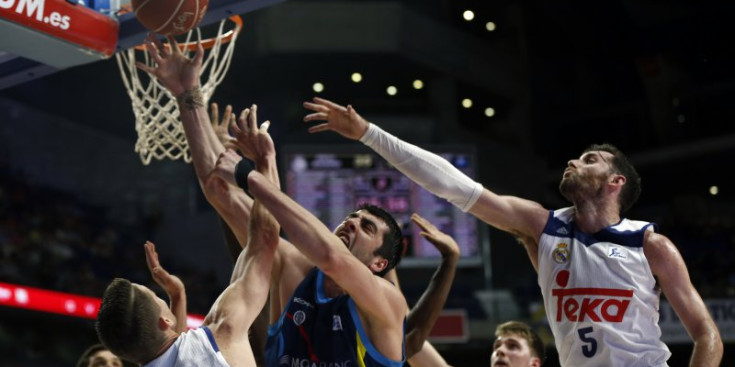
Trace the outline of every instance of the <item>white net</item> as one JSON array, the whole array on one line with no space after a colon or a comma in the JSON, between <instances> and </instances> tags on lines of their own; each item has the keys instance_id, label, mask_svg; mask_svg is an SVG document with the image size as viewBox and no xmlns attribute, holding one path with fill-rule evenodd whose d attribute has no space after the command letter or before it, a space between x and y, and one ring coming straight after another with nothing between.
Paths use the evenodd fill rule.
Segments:
<instances>
[{"instance_id":1,"label":"white net","mask_svg":"<svg viewBox=\"0 0 735 367\"><path fill-rule=\"evenodd\" d=\"M133 48L115 54L124 84L131 99L133 111L136 119L135 127L138 137L134 149L139 155L144 165L148 165L153 158L160 160L166 158L173 160L182 159L188 163L192 161L182 125L179 119L179 112L176 100L166 88L161 85L155 77L151 77L135 66L136 60L150 66L155 63L145 50ZM205 48L201 77L201 89L205 106L229 69L236 39L242 24L238 16L221 20L217 31L217 35L210 40L202 41ZM186 35L186 41L180 44L186 56L192 58L197 40L203 40L200 28L195 28ZM231 22L235 22L235 28L225 32L225 25ZM136 53L143 56L141 60L136 59Z\"/></svg>"}]
</instances>

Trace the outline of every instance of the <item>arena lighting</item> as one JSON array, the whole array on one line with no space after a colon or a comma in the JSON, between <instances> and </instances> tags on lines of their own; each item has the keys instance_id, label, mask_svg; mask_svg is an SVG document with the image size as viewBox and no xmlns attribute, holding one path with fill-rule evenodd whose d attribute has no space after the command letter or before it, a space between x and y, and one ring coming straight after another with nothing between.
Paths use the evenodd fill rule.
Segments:
<instances>
[{"instance_id":1,"label":"arena lighting","mask_svg":"<svg viewBox=\"0 0 735 367\"><path fill-rule=\"evenodd\" d=\"M101 302L100 298L90 297L48 290L20 285L16 285L0 282L0 306L5 306L70 316L89 319L96 319L99 308ZM204 316L196 314L187 314L187 326L190 328L196 328L200 326L204 320Z\"/></svg>"},{"instance_id":2,"label":"arena lighting","mask_svg":"<svg viewBox=\"0 0 735 367\"><path fill-rule=\"evenodd\" d=\"M471 10L465 10L463 13L463 17L466 21L470 21L474 19L474 12Z\"/></svg>"},{"instance_id":3,"label":"arena lighting","mask_svg":"<svg viewBox=\"0 0 735 367\"><path fill-rule=\"evenodd\" d=\"M422 80L416 79L418 80L414 80L412 84L414 89L419 90L423 88L424 84Z\"/></svg>"},{"instance_id":4,"label":"arena lighting","mask_svg":"<svg viewBox=\"0 0 735 367\"><path fill-rule=\"evenodd\" d=\"M387 86L386 92L388 95L393 96L397 94L397 88L394 86L389 86L388 88Z\"/></svg>"},{"instance_id":5,"label":"arena lighting","mask_svg":"<svg viewBox=\"0 0 735 367\"><path fill-rule=\"evenodd\" d=\"M718 186L711 186L709 190L709 192L712 196L716 196L719 192L719 190Z\"/></svg>"},{"instance_id":6,"label":"arena lighting","mask_svg":"<svg viewBox=\"0 0 735 367\"><path fill-rule=\"evenodd\" d=\"M314 92L320 93L324 90L324 86L322 83L318 82L315 82L312 87Z\"/></svg>"},{"instance_id":7,"label":"arena lighting","mask_svg":"<svg viewBox=\"0 0 735 367\"><path fill-rule=\"evenodd\" d=\"M352 72L351 79L354 83L358 83L362 81L362 79L363 79L361 74L357 72L353 73Z\"/></svg>"},{"instance_id":8,"label":"arena lighting","mask_svg":"<svg viewBox=\"0 0 735 367\"><path fill-rule=\"evenodd\" d=\"M495 23L491 21L486 23L486 30L490 32L496 30L496 25Z\"/></svg>"},{"instance_id":9,"label":"arena lighting","mask_svg":"<svg viewBox=\"0 0 735 367\"><path fill-rule=\"evenodd\" d=\"M462 100L461 105L466 109L468 109L472 107L473 103L472 99L466 98Z\"/></svg>"}]
</instances>

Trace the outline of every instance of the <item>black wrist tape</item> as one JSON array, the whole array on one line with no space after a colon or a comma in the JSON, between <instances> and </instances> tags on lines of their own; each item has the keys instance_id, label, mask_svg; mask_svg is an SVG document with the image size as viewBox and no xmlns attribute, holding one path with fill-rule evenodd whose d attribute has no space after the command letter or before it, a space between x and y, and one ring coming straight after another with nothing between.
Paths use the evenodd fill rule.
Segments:
<instances>
[{"instance_id":1,"label":"black wrist tape","mask_svg":"<svg viewBox=\"0 0 735 367\"><path fill-rule=\"evenodd\" d=\"M235 179L238 186L247 192L248 190L247 178L249 173L254 169L253 165L246 159L243 159L239 162L238 162L235 168Z\"/></svg>"}]
</instances>

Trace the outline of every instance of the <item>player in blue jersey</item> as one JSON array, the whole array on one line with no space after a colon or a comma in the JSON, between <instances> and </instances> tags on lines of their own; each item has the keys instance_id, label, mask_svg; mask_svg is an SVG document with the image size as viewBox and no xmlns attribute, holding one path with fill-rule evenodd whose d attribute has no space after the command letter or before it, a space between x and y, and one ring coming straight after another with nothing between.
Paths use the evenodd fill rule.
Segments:
<instances>
[{"instance_id":1,"label":"player in blue jersey","mask_svg":"<svg viewBox=\"0 0 735 367\"><path fill-rule=\"evenodd\" d=\"M439 156L398 139L362 118L351 106L345 107L316 97L313 102L305 102L304 107L311 111L303 120L322 122L310 128L310 132L334 131L350 139L361 141L418 184L491 225L515 236L532 239L526 243L527 254L539 275L538 280L544 297L545 307L562 365L575 366L623 365L630 366L664 366L671 353L662 342L658 319L659 291L663 292L694 341L691 366L718 366L722 356L723 346L718 330L701 297L691 283L686 266L675 245L666 237L657 233L652 223L625 219L622 215L637 199L640 192L640 178L625 156L616 148L608 144L592 146L578 158L570 160L560 183L560 192L574 205L560 210L548 210L538 203L518 197L498 195L465 175Z\"/></svg>"},{"instance_id":2,"label":"player in blue jersey","mask_svg":"<svg viewBox=\"0 0 735 367\"><path fill-rule=\"evenodd\" d=\"M359 303L340 287L339 281L332 281L313 265L309 258L296 250L301 245L300 241L293 240L295 246L282 239L276 258L271 291L271 314L275 324L270 328L265 365L286 364L310 365L317 363L340 365L351 364L371 366L400 365L401 359L393 360L382 353L396 343L398 355L402 360L402 333L394 343L388 344L380 339L380 335L389 332L389 326L375 332L376 322L371 320L371 312L360 311ZM333 255L343 256L340 262L347 260L352 263L336 264L357 267L355 273L359 274L362 269L383 273L388 270L388 259L394 258L399 250L400 238L397 226L389 215L377 207L368 206L363 210L367 213L354 212L337 230L346 243L350 243L350 233L358 237L363 229L367 234L351 242L350 251L341 251L345 246L341 244ZM440 302L428 302L416 319L426 324L411 329L417 332L411 333L412 347L423 343L446 298L457 261L456 253L449 249L426 297ZM242 161L240 156L229 150L220 155L215 172L234 184L238 183L233 174ZM426 231L426 235L437 240L444 246L452 246L436 231L431 231L432 225L416 215L413 220ZM248 158L250 147L229 141L223 130L215 124L215 131L220 131L220 140L237 148ZM370 275L368 279L381 287L388 286L387 291L395 297L395 288L383 279L371 280L376 277L369 272L363 272L361 276ZM219 203L226 203L242 192L230 190L232 197L226 198L211 194L207 196ZM231 126L238 137L252 131L241 124ZM402 315L390 315L400 328L399 332L403 332ZM370 253L365 251L364 244L376 246ZM308 236L290 234L291 239L300 239ZM385 235L389 222L393 235ZM386 237L391 240L386 245L378 246ZM354 252L363 263L355 262ZM336 250L328 247L325 252ZM284 225L287 235L290 229ZM221 209L227 205L217 204ZM331 268L328 260L324 264ZM387 290L378 288L379 293ZM402 296L399 300L405 306Z\"/></svg>"},{"instance_id":3,"label":"player in blue jersey","mask_svg":"<svg viewBox=\"0 0 735 367\"><path fill-rule=\"evenodd\" d=\"M283 243L279 246L274 263L272 278L274 286L271 291L271 317L274 322L270 329L266 353L266 365L328 365L401 366L405 360L404 347L404 319L408 310L405 300L399 290L382 276L393 268L399 260L402 250L400 229L391 216L378 207L366 205L351 214L332 232L310 213L268 182L257 171L249 174L247 183L250 193L273 213L293 244ZM220 156L217 171L231 182L235 182L236 165L240 164L241 157L229 150Z\"/></svg>"}]
</instances>

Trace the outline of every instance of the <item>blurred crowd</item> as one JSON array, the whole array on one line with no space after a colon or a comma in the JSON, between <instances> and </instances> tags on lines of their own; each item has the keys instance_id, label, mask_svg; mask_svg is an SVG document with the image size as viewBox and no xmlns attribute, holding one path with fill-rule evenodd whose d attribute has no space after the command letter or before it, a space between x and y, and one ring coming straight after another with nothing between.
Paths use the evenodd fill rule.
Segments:
<instances>
[{"instance_id":1,"label":"blurred crowd","mask_svg":"<svg viewBox=\"0 0 735 367\"><path fill-rule=\"evenodd\" d=\"M145 262L143 244L151 228L150 218L142 217L138 223L119 223L108 215L106 208L89 204L82 198L51 188L33 184L19 171L11 170L0 157L0 252L0 282L16 284L100 298L106 286L113 277L122 276L160 291L151 278ZM70 339L67 329L49 325L62 325L64 317L0 307L0 355L16 356L23 366L59 365L58 358L76 358L95 338L92 321L79 321L71 327L80 329L72 333L75 337ZM219 291L215 274L211 271L179 266L162 254L161 260L170 271L180 277L187 287L189 313L206 314Z\"/></svg>"}]
</instances>

